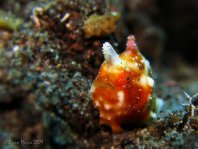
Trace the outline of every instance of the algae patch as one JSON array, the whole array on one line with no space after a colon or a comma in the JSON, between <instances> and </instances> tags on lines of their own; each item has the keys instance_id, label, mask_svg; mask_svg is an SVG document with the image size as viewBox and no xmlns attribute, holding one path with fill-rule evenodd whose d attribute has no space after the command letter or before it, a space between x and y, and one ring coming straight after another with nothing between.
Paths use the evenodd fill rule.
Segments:
<instances>
[{"instance_id":1,"label":"algae patch","mask_svg":"<svg viewBox=\"0 0 198 149\"><path fill-rule=\"evenodd\" d=\"M102 15L92 14L94 15L89 16L89 17L84 23L83 29L85 33L85 37L88 38L96 36L97 37L101 37L106 36L112 33L116 30L116 24L118 21L120 17L120 14L116 12L113 12L113 13Z\"/></svg>"},{"instance_id":2,"label":"algae patch","mask_svg":"<svg viewBox=\"0 0 198 149\"><path fill-rule=\"evenodd\" d=\"M0 28L2 28L8 30L15 30L21 25L23 21L22 20L15 17L14 15L6 13L6 12L0 10Z\"/></svg>"}]
</instances>

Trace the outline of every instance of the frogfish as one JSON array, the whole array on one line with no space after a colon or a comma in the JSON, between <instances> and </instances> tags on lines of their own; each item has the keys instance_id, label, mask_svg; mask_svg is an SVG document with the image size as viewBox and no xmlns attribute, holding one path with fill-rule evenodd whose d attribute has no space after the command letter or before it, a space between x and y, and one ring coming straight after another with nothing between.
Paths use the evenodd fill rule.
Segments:
<instances>
[{"instance_id":1,"label":"frogfish","mask_svg":"<svg viewBox=\"0 0 198 149\"><path fill-rule=\"evenodd\" d=\"M153 97L152 97L154 85L154 80L151 76L151 68L149 63L139 51L135 41L135 36L131 35L127 37L126 49L122 54L117 54L113 47L112 47L110 43L106 42L103 45L104 61L99 70L99 72L92 84L90 91L94 106L99 112L100 124L107 125L111 127L113 132L120 132L123 130L122 125L125 124L139 124L146 123L152 118L156 117L156 113L153 111L152 104L155 103Z\"/></svg>"}]
</instances>

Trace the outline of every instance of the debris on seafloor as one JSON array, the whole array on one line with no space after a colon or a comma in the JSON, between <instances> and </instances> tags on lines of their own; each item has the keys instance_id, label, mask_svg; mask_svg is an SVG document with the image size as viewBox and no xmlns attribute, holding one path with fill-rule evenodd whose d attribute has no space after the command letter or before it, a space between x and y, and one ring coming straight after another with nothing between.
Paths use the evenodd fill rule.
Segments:
<instances>
[{"instance_id":1,"label":"debris on seafloor","mask_svg":"<svg viewBox=\"0 0 198 149\"><path fill-rule=\"evenodd\" d=\"M151 70L149 62L141 55L136 45L134 36L129 36L128 39L125 52L119 55L115 52L112 46L108 43L103 44L103 51L105 60L100 69L98 75L93 83L91 89L91 93L95 107L99 110L100 114L100 124L110 125L114 132L118 132L122 131L121 125L124 123L139 123L139 124L148 122L152 118L156 118L156 113L151 108L154 103L156 103L156 98L152 97L152 95L154 84L154 80L150 76Z\"/></svg>"},{"instance_id":2,"label":"debris on seafloor","mask_svg":"<svg viewBox=\"0 0 198 149\"><path fill-rule=\"evenodd\" d=\"M120 17L120 14L117 12L112 12L109 14L100 15L94 14L92 15L87 18L84 23L83 29L85 33L85 37L87 38L94 37L103 37L109 35L115 31L116 29L116 24L118 21Z\"/></svg>"}]
</instances>

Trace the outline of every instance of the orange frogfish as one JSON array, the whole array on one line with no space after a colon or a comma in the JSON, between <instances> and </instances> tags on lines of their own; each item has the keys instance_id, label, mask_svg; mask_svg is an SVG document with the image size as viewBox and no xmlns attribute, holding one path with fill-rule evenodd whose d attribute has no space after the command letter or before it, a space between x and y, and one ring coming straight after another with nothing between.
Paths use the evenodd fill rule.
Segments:
<instances>
[{"instance_id":1,"label":"orange frogfish","mask_svg":"<svg viewBox=\"0 0 198 149\"><path fill-rule=\"evenodd\" d=\"M100 118L100 124L108 125L112 128L113 132L119 132L123 130L121 126L123 124L130 124L135 123L135 124L148 122L151 118L156 116L151 107L152 95L154 85L154 81L151 77L150 64L142 55L139 51L136 44L134 36L130 35L128 39L126 46L126 50L121 54L117 54L111 45L107 41L103 45L103 52L105 60L100 68L99 72L91 87L91 90L90 90L93 101L94 106L99 110Z\"/></svg>"}]
</instances>

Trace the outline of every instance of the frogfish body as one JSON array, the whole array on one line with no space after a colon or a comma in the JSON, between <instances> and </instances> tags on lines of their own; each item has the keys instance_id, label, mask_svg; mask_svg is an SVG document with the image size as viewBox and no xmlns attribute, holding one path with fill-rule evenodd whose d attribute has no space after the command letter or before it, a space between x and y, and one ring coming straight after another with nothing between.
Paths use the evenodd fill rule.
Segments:
<instances>
[{"instance_id":1,"label":"frogfish body","mask_svg":"<svg viewBox=\"0 0 198 149\"><path fill-rule=\"evenodd\" d=\"M105 60L100 69L98 74L91 87L91 94L93 101L94 106L99 110L100 116L100 124L108 125L112 128L113 132L118 132L122 131L121 125L129 123L143 123L148 121L153 114L150 108L149 104L152 99L151 95L153 90L154 82L150 75L150 66L148 61L142 56L137 47L135 41L134 36L129 36L126 46L126 50L122 53L118 55L110 44L107 42L103 44L103 52Z\"/></svg>"}]
</instances>

